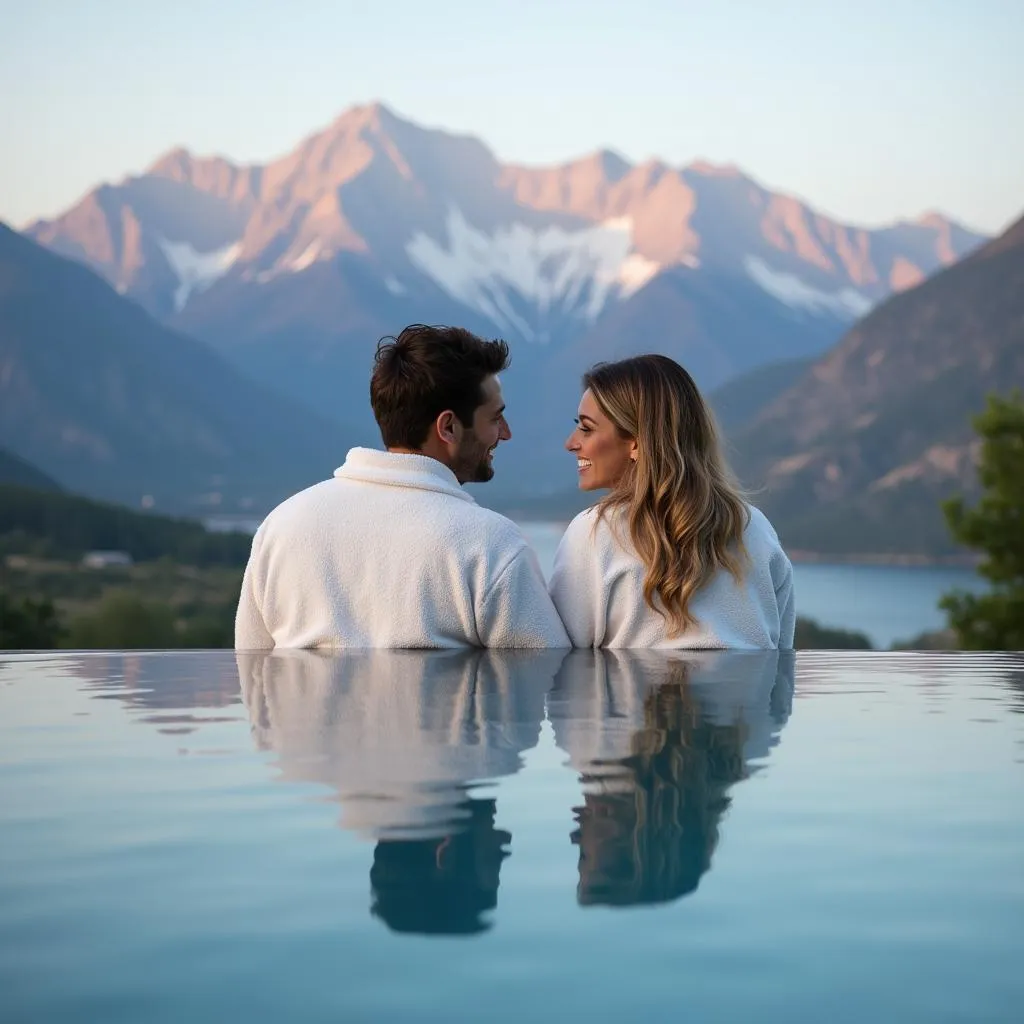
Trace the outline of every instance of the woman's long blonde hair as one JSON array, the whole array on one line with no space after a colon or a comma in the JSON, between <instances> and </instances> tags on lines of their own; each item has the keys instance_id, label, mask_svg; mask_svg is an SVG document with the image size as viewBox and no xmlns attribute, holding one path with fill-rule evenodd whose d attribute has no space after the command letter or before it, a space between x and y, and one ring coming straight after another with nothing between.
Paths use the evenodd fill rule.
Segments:
<instances>
[{"instance_id":1,"label":"woman's long blonde hair","mask_svg":"<svg viewBox=\"0 0 1024 1024\"><path fill-rule=\"evenodd\" d=\"M662 355L643 355L616 362L598 364L584 375L583 383L623 437L636 439L636 459L598 506L599 520L613 510L623 511L632 543L646 569L643 591L646 603L666 619L669 636L676 636L697 623L689 608L694 594L722 568L740 580L746 560L743 536L749 517L746 502L723 456L713 415L688 372L676 362Z\"/></svg>"}]
</instances>

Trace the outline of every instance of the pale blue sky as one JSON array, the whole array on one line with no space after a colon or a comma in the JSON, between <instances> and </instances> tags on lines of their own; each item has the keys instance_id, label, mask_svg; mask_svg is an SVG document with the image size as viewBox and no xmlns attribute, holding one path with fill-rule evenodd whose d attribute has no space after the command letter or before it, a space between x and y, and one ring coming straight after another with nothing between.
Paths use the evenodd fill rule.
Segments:
<instances>
[{"instance_id":1,"label":"pale blue sky","mask_svg":"<svg viewBox=\"0 0 1024 1024\"><path fill-rule=\"evenodd\" d=\"M458 1L366 0L362 3L174 0L0 0L0 126L5 150L0 166L0 218L17 225L66 208L96 183L140 171L175 144L244 161L263 161L284 153L353 104L378 98L417 123L477 134L504 160L536 164L558 163L606 145L635 161L657 155L677 165L699 157L738 164L764 184L800 195L825 212L855 223L876 224L937 208L981 229L995 231L1024 211L1024 0L768 0Z\"/></svg>"}]
</instances>

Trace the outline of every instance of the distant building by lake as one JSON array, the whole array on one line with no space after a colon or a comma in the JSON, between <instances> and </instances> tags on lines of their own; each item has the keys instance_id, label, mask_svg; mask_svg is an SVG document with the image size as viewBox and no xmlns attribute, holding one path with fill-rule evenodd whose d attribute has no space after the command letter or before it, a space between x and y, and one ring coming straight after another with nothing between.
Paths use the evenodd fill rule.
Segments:
<instances>
[{"instance_id":1,"label":"distant building by lake","mask_svg":"<svg viewBox=\"0 0 1024 1024\"><path fill-rule=\"evenodd\" d=\"M98 550L88 552L83 556L82 563L84 567L98 569L122 566L129 566L133 564L132 556L128 552L115 550Z\"/></svg>"},{"instance_id":2,"label":"distant building by lake","mask_svg":"<svg viewBox=\"0 0 1024 1024\"><path fill-rule=\"evenodd\" d=\"M220 533L233 532L243 532L251 535L255 533L262 522L262 518L253 517L224 515L205 518L202 523L208 531Z\"/></svg>"}]
</instances>

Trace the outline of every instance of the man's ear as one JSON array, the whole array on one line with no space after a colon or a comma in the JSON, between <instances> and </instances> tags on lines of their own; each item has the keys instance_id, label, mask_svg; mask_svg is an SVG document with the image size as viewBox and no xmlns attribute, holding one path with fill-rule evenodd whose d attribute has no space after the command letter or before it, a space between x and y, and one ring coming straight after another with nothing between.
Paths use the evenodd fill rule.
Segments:
<instances>
[{"instance_id":1,"label":"man's ear","mask_svg":"<svg viewBox=\"0 0 1024 1024\"><path fill-rule=\"evenodd\" d=\"M458 437L456 431L456 416L451 410L447 410L440 414L435 423L435 428L439 438L442 442L451 444L458 442Z\"/></svg>"}]
</instances>

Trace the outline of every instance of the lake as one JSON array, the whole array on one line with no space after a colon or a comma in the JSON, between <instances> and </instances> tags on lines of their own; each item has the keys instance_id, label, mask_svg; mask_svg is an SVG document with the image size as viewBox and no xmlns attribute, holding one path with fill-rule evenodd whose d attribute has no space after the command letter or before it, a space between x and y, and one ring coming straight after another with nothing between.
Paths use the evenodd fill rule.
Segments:
<instances>
[{"instance_id":1,"label":"lake","mask_svg":"<svg viewBox=\"0 0 1024 1024\"><path fill-rule=\"evenodd\" d=\"M917 567L806 563L794 564L794 580L798 615L814 619L821 624L865 633L876 648L887 649L896 641L910 639L923 632L943 628L946 620L936 603L943 594L954 589L977 591L984 588L984 582L970 569L951 567ZM537 553L545 575L550 573L558 543L564 531L563 524L520 523Z\"/></svg>"},{"instance_id":2,"label":"lake","mask_svg":"<svg viewBox=\"0 0 1024 1024\"><path fill-rule=\"evenodd\" d=\"M1024 995L1024 655L832 653L503 652L436 652L205 652L2 655L0 670L0 1019L54 1024L247 1021L468 1022L683 1020L783 1022L1017 1022Z\"/></svg>"}]
</instances>

